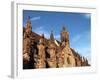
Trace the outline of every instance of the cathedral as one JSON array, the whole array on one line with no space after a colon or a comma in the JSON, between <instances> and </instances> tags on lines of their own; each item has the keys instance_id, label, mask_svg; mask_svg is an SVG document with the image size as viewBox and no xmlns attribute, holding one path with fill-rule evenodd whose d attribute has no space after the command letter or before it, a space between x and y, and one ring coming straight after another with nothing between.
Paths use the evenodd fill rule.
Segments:
<instances>
[{"instance_id":1,"label":"cathedral","mask_svg":"<svg viewBox=\"0 0 100 80\"><path fill-rule=\"evenodd\" d=\"M66 26L62 26L62 29L60 35L60 40L62 41L59 41L54 38L53 31L51 31L50 38L48 39L45 38L45 34L39 35L38 33L32 32L32 28L30 18L28 18L27 22L25 27L23 27L23 69L30 69L47 68L55 68L72 67L89 66L91 65L89 64L87 59L86 58L82 56L73 49L71 47L70 49L69 33L65 27Z\"/></svg>"}]
</instances>

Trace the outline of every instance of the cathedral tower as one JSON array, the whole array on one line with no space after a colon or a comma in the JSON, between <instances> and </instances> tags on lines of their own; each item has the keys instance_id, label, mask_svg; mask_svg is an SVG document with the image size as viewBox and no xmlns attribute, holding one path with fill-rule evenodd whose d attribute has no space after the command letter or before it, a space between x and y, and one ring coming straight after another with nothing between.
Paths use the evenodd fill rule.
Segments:
<instances>
[{"instance_id":1,"label":"cathedral tower","mask_svg":"<svg viewBox=\"0 0 100 80\"><path fill-rule=\"evenodd\" d=\"M69 41L69 34L65 27L63 25L61 33L61 45L63 48L62 52L61 53L63 56L64 54L64 63L63 67L71 67L75 66L75 61L74 56L70 48Z\"/></svg>"},{"instance_id":2,"label":"cathedral tower","mask_svg":"<svg viewBox=\"0 0 100 80\"><path fill-rule=\"evenodd\" d=\"M30 18L29 16L26 24L26 26L27 27L23 28L23 35L24 33L23 42L23 64L26 65L22 67L24 68L30 68L29 64L30 60L30 56L31 52L30 47L31 49L31 38L30 40L31 32L31 23Z\"/></svg>"},{"instance_id":3,"label":"cathedral tower","mask_svg":"<svg viewBox=\"0 0 100 80\"><path fill-rule=\"evenodd\" d=\"M26 31L27 36L30 36L31 32L31 23L30 18L29 16L26 24L26 28L25 33Z\"/></svg>"},{"instance_id":4,"label":"cathedral tower","mask_svg":"<svg viewBox=\"0 0 100 80\"><path fill-rule=\"evenodd\" d=\"M68 45L69 47L69 34L64 26L62 27L61 36L61 42L62 44L60 45L64 46Z\"/></svg>"}]
</instances>

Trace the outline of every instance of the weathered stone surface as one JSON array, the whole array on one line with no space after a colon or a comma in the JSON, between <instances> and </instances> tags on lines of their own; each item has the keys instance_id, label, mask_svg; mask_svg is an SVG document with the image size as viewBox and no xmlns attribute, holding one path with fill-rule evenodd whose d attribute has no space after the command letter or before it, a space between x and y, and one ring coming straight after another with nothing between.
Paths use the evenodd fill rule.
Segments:
<instances>
[{"instance_id":1,"label":"weathered stone surface","mask_svg":"<svg viewBox=\"0 0 100 80\"><path fill-rule=\"evenodd\" d=\"M31 28L32 30L30 18L28 18L27 23L25 28L23 28L23 69L32 69L37 68L35 69L40 68L53 68L68 67L85 66L90 66L87 59L79 55L79 53L77 53L74 49L70 48L69 33L63 25L62 30L60 34L61 38L61 42L56 40L55 39L53 33L53 31L51 32L50 39L46 39L44 35L46 34L41 35L43 36L36 34L38 33L32 32Z\"/></svg>"}]
</instances>

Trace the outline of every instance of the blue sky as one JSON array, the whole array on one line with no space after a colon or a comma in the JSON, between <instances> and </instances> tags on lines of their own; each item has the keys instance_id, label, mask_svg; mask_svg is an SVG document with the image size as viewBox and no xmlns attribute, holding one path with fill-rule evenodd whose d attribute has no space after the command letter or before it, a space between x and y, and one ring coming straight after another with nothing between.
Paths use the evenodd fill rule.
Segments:
<instances>
[{"instance_id":1,"label":"blue sky","mask_svg":"<svg viewBox=\"0 0 100 80\"><path fill-rule=\"evenodd\" d=\"M70 47L73 48L83 56L85 56L89 61L90 64L91 60L91 14L89 13L83 13L67 12L59 12L43 11L37 11L27 10L23 10L23 26L25 27L27 20L28 16L30 16L30 18L32 26L32 31L33 31L41 35L42 34L44 33L45 37L48 38L50 37L51 30L53 30L54 35L55 39L60 40L60 33L63 25L64 26L65 26L67 30L69 33L70 43Z\"/></svg>"}]
</instances>

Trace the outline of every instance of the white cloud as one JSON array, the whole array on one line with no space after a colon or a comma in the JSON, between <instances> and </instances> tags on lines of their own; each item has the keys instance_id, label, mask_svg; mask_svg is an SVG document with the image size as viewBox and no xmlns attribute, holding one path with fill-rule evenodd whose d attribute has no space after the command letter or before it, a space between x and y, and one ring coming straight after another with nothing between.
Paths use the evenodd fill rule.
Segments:
<instances>
[{"instance_id":1,"label":"white cloud","mask_svg":"<svg viewBox=\"0 0 100 80\"><path fill-rule=\"evenodd\" d=\"M81 39L81 35L79 35L81 34L77 35L73 38L71 42L74 43L79 42L77 41Z\"/></svg>"},{"instance_id":2,"label":"white cloud","mask_svg":"<svg viewBox=\"0 0 100 80\"><path fill-rule=\"evenodd\" d=\"M29 20L33 21L40 20L40 16L35 16L37 17L33 17Z\"/></svg>"},{"instance_id":3,"label":"white cloud","mask_svg":"<svg viewBox=\"0 0 100 80\"><path fill-rule=\"evenodd\" d=\"M33 31L40 35L44 34L44 35L48 40L50 37L51 32L47 31L44 27L45 26L39 26L41 27L37 27L36 29L33 29ZM54 36L55 39L60 41L60 35L58 34L55 35L53 32Z\"/></svg>"},{"instance_id":4,"label":"white cloud","mask_svg":"<svg viewBox=\"0 0 100 80\"><path fill-rule=\"evenodd\" d=\"M56 35L54 35L54 37L55 39L60 41L60 35L58 34Z\"/></svg>"},{"instance_id":5,"label":"white cloud","mask_svg":"<svg viewBox=\"0 0 100 80\"><path fill-rule=\"evenodd\" d=\"M91 36L89 31L85 32L84 32L73 37L71 41L71 47L75 49L77 52L83 56L88 59L89 63L91 63L91 45L89 41L90 41L90 36Z\"/></svg>"},{"instance_id":6,"label":"white cloud","mask_svg":"<svg viewBox=\"0 0 100 80\"><path fill-rule=\"evenodd\" d=\"M30 18L30 21L34 21L39 20L42 18L39 16L34 17ZM27 22L27 21L23 23L24 28L25 27Z\"/></svg>"},{"instance_id":7,"label":"white cloud","mask_svg":"<svg viewBox=\"0 0 100 80\"><path fill-rule=\"evenodd\" d=\"M84 32L73 37L71 41L71 44L79 43L80 41L85 40L89 40L89 39L91 35L90 36L90 31L85 31L87 32Z\"/></svg>"},{"instance_id":8,"label":"white cloud","mask_svg":"<svg viewBox=\"0 0 100 80\"><path fill-rule=\"evenodd\" d=\"M50 36L49 32L45 30L43 26L39 26L41 27L38 27L34 30L33 31L40 35L44 34L44 35L47 39L51 37Z\"/></svg>"}]
</instances>

